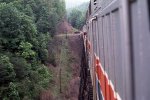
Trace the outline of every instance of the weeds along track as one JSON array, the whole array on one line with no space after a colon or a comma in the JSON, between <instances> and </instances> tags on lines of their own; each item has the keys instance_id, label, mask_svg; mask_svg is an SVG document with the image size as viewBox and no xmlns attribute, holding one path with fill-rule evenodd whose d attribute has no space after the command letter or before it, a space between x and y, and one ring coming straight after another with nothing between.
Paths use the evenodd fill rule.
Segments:
<instances>
[{"instance_id":1,"label":"weeds along track","mask_svg":"<svg viewBox=\"0 0 150 100\"><path fill-rule=\"evenodd\" d=\"M82 50L81 39L80 35L60 35L62 36L57 36L52 40L51 41L49 45L51 46L48 46L53 48L49 48L49 58L52 62L53 60L54 65L50 64L49 67L53 75L53 78L51 82L50 83L49 90L52 95L50 96L52 96L51 100L78 100L79 88L80 79L79 77L81 60ZM49 96L48 94L47 96ZM47 98L46 100L48 100Z\"/></svg>"}]
</instances>

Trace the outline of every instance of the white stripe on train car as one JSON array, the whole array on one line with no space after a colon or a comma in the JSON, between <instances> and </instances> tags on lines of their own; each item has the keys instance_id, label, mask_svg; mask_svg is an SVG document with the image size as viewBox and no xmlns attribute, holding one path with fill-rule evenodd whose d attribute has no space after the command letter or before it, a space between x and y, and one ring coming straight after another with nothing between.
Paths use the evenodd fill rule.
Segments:
<instances>
[{"instance_id":1,"label":"white stripe on train car","mask_svg":"<svg viewBox=\"0 0 150 100\"><path fill-rule=\"evenodd\" d=\"M122 100L119 94L117 93L116 92L117 98L117 100Z\"/></svg>"},{"instance_id":2,"label":"white stripe on train car","mask_svg":"<svg viewBox=\"0 0 150 100\"><path fill-rule=\"evenodd\" d=\"M114 93L114 97L117 98L115 90L114 86L111 80L110 81L110 85ZM117 99L117 100L118 100L119 99Z\"/></svg>"}]
</instances>

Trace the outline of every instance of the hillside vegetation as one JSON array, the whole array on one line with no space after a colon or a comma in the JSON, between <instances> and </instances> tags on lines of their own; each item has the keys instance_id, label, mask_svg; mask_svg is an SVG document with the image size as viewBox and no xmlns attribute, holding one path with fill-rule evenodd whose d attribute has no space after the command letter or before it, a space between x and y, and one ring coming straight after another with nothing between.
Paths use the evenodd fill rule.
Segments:
<instances>
[{"instance_id":1,"label":"hillside vegetation","mask_svg":"<svg viewBox=\"0 0 150 100\"><path fill-rule=\"evenodd\" d=\"M85 23L86 19L86 10L87 12L89 2L85 2L87 3L84 3L74 8L67 9L67 17L69 22L74 28L81 29Z\"/></svg>"},{"instance_id":2,"label":"hillside vegetation","mask_svg":"<svg viewBox=\"0 0 150 100\"><path fill-rule=\"evenodd\" d=\"M47 44L50 38L54 35L56 27L56 24L64 17L65 11L65 2L62 0L0 0L0 100L29 100L38 99L39 95L41 91L47 88L49 83L52 78L52 74L50 70L44 65L47 63L48 59L48 55Z\"/></svg>"}]
</instances>

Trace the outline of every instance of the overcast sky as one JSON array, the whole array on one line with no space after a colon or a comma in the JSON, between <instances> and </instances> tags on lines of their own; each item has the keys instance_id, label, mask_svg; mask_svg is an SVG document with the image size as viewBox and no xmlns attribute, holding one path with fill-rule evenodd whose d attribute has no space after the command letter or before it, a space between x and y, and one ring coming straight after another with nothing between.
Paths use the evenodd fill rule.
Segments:
<instances>
[{"instance_id":1,"label":"overcast sky","mask_svg":"<svg viewBox=\"0 0 150 100\"><path fill-rule=\"evenodd\" d=\"M65 0L66 2L66 8L71 8L81 4L85 2L91 1L89 0Z\"/></svg>"}]
</instances>

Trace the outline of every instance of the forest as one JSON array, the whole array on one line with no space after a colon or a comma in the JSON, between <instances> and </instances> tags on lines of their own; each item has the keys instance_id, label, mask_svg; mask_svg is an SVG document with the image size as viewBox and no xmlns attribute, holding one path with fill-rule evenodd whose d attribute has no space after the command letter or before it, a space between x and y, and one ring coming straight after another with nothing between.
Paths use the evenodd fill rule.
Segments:
<instances>
[{"instance_id":1,"label":"forest","mask_svg":"<svg viewBox=\"0 0 150 100\"><path fill-rule=\"evenodd\" d=\"M61 0L0 0L0 100L29 100L38 99L40 92L45 89L48 88L48 85L52 77L52 73L46 66L49 60L48 59L48 45L49 39L53 37L54 35L57 23L63 18L66 12L65 7L65 1Z\"/></svg>"},{"instance_id":2,"label":"forest","mask_svg":"<svg viewBox=\"0 0 150 100\"><path fill-rule=\"evenodd\" d=\"M67 9L67 18L69 23L75 28L81 30L86 21L86 10L87 12L89 2L86 2L76 7L74 7L70 9L71 8Z\"/></svg>"}]
</instances>

